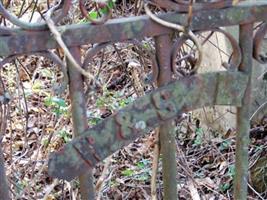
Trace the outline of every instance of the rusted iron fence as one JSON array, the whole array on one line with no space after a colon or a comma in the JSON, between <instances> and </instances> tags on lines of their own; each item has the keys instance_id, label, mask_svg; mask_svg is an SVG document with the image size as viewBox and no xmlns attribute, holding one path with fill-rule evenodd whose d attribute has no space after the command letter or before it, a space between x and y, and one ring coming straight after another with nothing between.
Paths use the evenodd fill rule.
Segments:
<instances>
[{"instance_id":1,"label":"rusted iron fence","mask_svg":"<svg viewBox=\"0 0 267 200\"><path fill-rule=\"evenodd\" d=\"M153 61L153 75L158 84L159 88L133 102L132 104L114 114L92 128L88 128L86 121L85 99L83 89L83 76L72 61L67 56L67 67L69 75L70 96L72 108L73 127L76 138L50 157L49 162L49 172L51 176L71 181L75 177L80 176L82 199L94 199L91 170L96 164L106 158L114 152L155 128L160 126L160 134L161 152L163 156L164 192L165 199L177 199L177 189L175 185L171 185L177 178L172 175L176 173L175 152L175 145L172 132L173 128L171 120L183 113L205 106L222 105L237 106L236 166L236 170L234 187L235 199L246 199L247 193L248 159L249 127L251 96L251 76L253 55L260 63L267 60L261 53L261 43L267 31L267 1L246 1L218 0L214 1L154 0L144 3L147 15L109 20L112 8L108 6L109 1L98 3L99 8L106 6L107 10L100 19L92 19L88 16L83 0L79 0L79 4L82 15L92 23L56 26L56 30L72 55L80 66L84 66L89 62L90 58L109 43L125 41L147 37L153 37L155 42L156 54ZM0 15L19 28L8 28L0 25L0 56L3 58L0 63L1 67L18 56L34 54L45 56L64 68L64 63L54 54L50 50L60 47L57 38L51 35L52 29L47 20L52 19L55 24L66 15L71 6L71 0L63 0L57 6L53 7L47 12L46 21L37 24L27 23L21 21L5 9L4 5L0 2ZM201 62L202 50L195 34L204 31L222 32L229 40L232 46L233 52L225 71L212 73L198 74L197 69ZM175 66L177 53L186 40L191 40L197 48L191 67L186 71L180 70L181 79L173 81L172 76ZM239 25L239 42L220 27ZM99 44L85 55L85 63L81 63L80 45ZM170 11L165 13L157 14L150 12L153 5ZM177 40L173 41L171 34L179 32ZM256 24L260 27L254 35L252 27ZM1 181L1 187L7 187L5 181Z\"/></svg>"}]
</instances>

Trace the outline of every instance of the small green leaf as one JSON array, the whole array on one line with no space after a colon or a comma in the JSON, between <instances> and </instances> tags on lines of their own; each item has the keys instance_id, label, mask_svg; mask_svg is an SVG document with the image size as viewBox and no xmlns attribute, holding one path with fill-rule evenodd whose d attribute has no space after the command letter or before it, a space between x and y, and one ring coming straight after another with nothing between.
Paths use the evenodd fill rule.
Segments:
<instances>
[{"instance_id":1,"label":"small green leaf","mask_svg":"<svg viewBox=\"0 0 267 200\"><path fill-rule=\"evenodd\" d=\"M147 166L149 165L150 161L147 159L143 159L137 163L137 167L141 169L143 169Z\"/></svg>"},{"instance_id":2,"label":"small green leaf","mask_svg":"<svg viewBox=\"0 0 267 200\"><path fill-rule=\"evenodd\" d=\"M65 143L69 142L71 139L71 135L67 132L65 130L61 130L63 131L60 131L57 133L59 136L60 137L64 140Z\"/></svg>"},{"instance_id":3,"label":"small green leaf","mask_svg":"<svg viewBox=\"0 0 267 200\"><path fill-rule=\"evenodd\" d=\"M35 81L32 87L32 91L35 92L40 92L42 88L42 83L39 81Z\"/></svg>"},{"instance_id":4,"label":"small green leaf","mask_svg":"<svg viewBox=\"0 0 267 200\"><path fill-rule=\"evenodd\" d=\"M138 168L143 169L145 166L146 165L142 162L138 162L137 165Z\"/></svg>"},{"instance_id":5,"label":"small green leaf","mask_svg":"<svg viewBox=\"0 0 267 200\"><path fill-rule=\"evenodd\" d=\"M228 183L224 183L226 184L223 184L219 186L220 190L220 191L225 192L230 188L230 184Z\"/></svg>"},{"instance_id":6,"label":"small green leaf","mask_svg":"<svg viewBox=\"0 0 267 200\"><path fill-rule=\"evenodd\" d=\"M123 174L121 175L128 176L132 176L134 173L135 172L131 169L126 169L121 172Z\"/></svg>"},{"instance_id":7,"label":"small green leaf","mask_svg":"<svg viewBox=\"0 0 267 200\"><path fill-rule=\"evenodd\" d=\"M264 149L264 145L259 145L258 147L258 144L255 148L256 151L262 151Z\"/></svg>"},{"instance_id":8,"label":"small green leaf","mask_svg":"<svg viewBox=\"0 0 267 200\"><path fill-rule=\"evenodd\" d=\"M99 122L103 119L95 117L96 118L93 118L89 119L88 123L93 126L99 123Z\"/></svg>"},{"instance_id":9,"label":"small green leaf","mask_svg":"<svg viewBox=\"0 0 267 200\"><path fill-rule=\"evenodd\" d=\"M42 144L45 146L47 146L49 143L48 139L44 139L43 141L42 139Z\"/></svg>"},{"instance_id":10,"label":"small green leaf","mask_svg":"<svg viewBox=\"0 0 267 200\"><path fill-rule=\"evenodd\" d=\"M202 144L203 134L203 130L200 126L200 128L196 128L195 134L196 132L196 137L194 141L194 145L198 145Z\"/></svg>"},{"instance_id":11,"label":"small green leaf","mask_svg":"<svg viewBox=\"0 0 267 200\"><path fill-rule=\"evenodd\" d=\"M107 2L107 6L106 6L99 11L104 14L108 14L109 10L111 10L114 6L114 2L111 0L110 0Z\"/></svg>"},{"instance_id":12,"label":"small green leaf","mask_svg":"<svg viewBox=\"0 0 267 200\"><path fill-rule=\"evenodd\" d=\"M67 104L64 99L57 97L52 97L48 96L50 97L46 97L44 101L45 106L50 107L52 110L56 115L56 116L60 116L62 114L66 114L68 113Z\"/></svg>"},{"instance_id":13,"label":"small green leaf","mask_svg":"<svg viewBox=\"0 0 267 200\"><path fill-rule=\"evenodd\" d=\"M235 166L234 165L230 165L228 169L228 171L227 175L231 177L232 179L234 177L235 173Z\"/></svg>"},{"instance_id":14,"label":"small green leaf","mask_svg":"<svg viewBox=\"0 0 267 200\"><path fill-rule=\"evenodd\" d=\"M231 141L230 140L226 140L222 142L219 147L219 150L223 151L224 150L228 149L231 145Z\"/></svg>"},{"instance_id":15,"label":"small green leaf","mask_svg":"<svg viewBox=\"0 0 267 200\"><path fill-rule=\"evenodd\" d=\"M52 78L53 76L53 72L49 69L45 68L41 70L42 77L43 76L48 78Z\"/></svg>"},{"instance_id":16,"label":"small green leaf","mask_svg":"<svg viewBox=\"0 0 267 200\"><path fill-rule=\"evenodd\" d=\"M97 19L98 17L98 13L95 11L90 11L92 12L88 12L90 13L88 14L91 19Z\"/></svg>"},{"instance_id":17,"label":"small green leaf","mask_svg":"<svg viewBox=\"0 0 267 200\"><path fill-rule=\"evenodd\" d=\"M61 98L57 97L52 97L52 102L53 102L59 106L60 107L67 107L65 100Z\"/></svg>"},{"instance_id":18,"label":"small green leaf","mask_svg":"<svg viewBox=\"0 0 267 200\"><path fill-rule=\"evenodd\" d=\"M107 6L111 9L114 8L115 2L117 1L109 1Z\"/></svg>"},{"instance_id":19,"label":"small green leaf","mask_svg":"<svg viewBox=\"0 0 267 200\"><path fill-rule=\"evenodd\" d=\"M196 134L200 136L204 135L203 134L203 129L201 128L196 128Z\"/></svg>"},{"instance_id":20,"label":"small green leaf","mask_svg":"<svg viewBox=\"0 0 267 200\"><path fill-rule=\"evenodd\" d=\"M48 107L49 107L53 104L52 103L51 97L46 97L44 100L44 105Z\"/></svg>"},{"instance_id":21,"label":"small green leaf","mask_svg":"<svg viewBox=\"0 0 267 200\"><path fill-rule=\"evenodd\" d=\"M109 8L107 6L103 8L99 11L103 14L107 14L109 10Z\"/></svg>"},{"instance_id":22,"label":"small green leaf","mask_svg":"<svg viewBox=\"0 0 267 200\"><path fill-rule=\"evenodd\" d=\"M144 174L142 175L137 177L137 180L141 181L145 181L149 180L150 177L146 174Z\"/></svg>"}]
</instances>

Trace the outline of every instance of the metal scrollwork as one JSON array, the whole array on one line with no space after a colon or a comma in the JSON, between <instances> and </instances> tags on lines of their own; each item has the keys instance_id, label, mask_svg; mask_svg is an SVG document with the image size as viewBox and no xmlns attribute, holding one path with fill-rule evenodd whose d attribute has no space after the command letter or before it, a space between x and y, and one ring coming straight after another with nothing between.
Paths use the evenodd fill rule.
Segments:
<instances>
[{"instance_id":1,"label":"metal scrollwork","mask_svg":"<svg viewBox=\"0 0 267 200\"><path fill-rule=\"evenodd\" d=\"M129 41L125 41L122 43L130 44L134 45L143 51L147 53L151 61L152 69L152 80L148 82L152 82L155 83L158 77L159 73L158 65L156 59L154 52L153 52L146 48L144 48L144 46L141 41L137 40L127 40ZM93 48L91 48L85 53L85 57L83 62L82 65L83 68L86 68L92 60L94 56L109 45L115 44L113 43L107 42L105 43L96 44Z\"/></svg>"},{"instance_id":2,"label":"metal scrollwork","mask_svg":"<svg viewBox=\"0 0 267 200\"><path fill-rule=\"evenodd\" d=\"M29 30L34 31L47 29L47 26L45 22L35 23L31 23L25 22L21 20L17 17L9 12L4 6L1 0L0 3L0 14L5 18L9 20L12 24L17 26L25 30ZM68 12L71 5L71 0L66 0L62 1L55 6L51 8L49 8L53 11L60 9L61 11L59 15L54 18L54 22L56 23L60 21L62 18L66 16Z\"/></svg>"},{"instance_id":3,"label":"metal scrollwork","mask_svg":"<svg viewBox=\"0 0 267 200\"><path fill-rule=\"evenodd\" d=\"M113 6L113 2L111 1L103 1L99 2L91 1L90 8L98 15L94 17L96 18L91 17L89 14L90 13L87 8L84 0L79 0L79 5L80 11L83 17L88 21L92 23L93 24L102 24L106 22L111 16ZM8 11L3 4L1 0L0 3L0 13L4 18L8 20L14 25L24 30L35 31L45 30L48 28L46 23L42 21L37 23L37 22L32 23L30 22L26 22L22 20L18 17ZM52 17L55 24L56 24L62 20L68 13L72 4L72 0L61 0L60 2L48 9L49 10L45 13L49 13ZM4 31L6 35L10 33L8 28L2 27L1 27L0 31L2 36Z\"/></svg>"},{"instance_id":4,"label":"metal scrollwork","mask_svg":"<svg viewBox=\"0 0 267 200\"><path fill-rule=\"evenodd\" d=\"M202 47L199 42L196 36L190 29L190 25L192 18L192 6L194 5L188 6L188 13L189 11L188 18L188 22L187 26L183 26L178 24L171 23L163 20L159 18L151 12L151 11L148 6L148 4L146 4L145 7L146 14L154 21L161 25L175 30L182 33L182 36L174 43L172 51L172 67L174 70L175 58L177 56L175 56L180 49L181 47L187 39L191 40L195 45L197 49L198 53L198 57L195 61L194 65L190 71L189 75L190 74L192 74L197 71L201 63L203 55L202 52Z\"/></svg>"},{"instance_id":5,"label":"metal scrollwork","mask_svg":"<svg viewBox=\"0 0 267 200\"><path fill-rule=\"evenodd\" d=\"M260 27L257 31L254 37L254 39L253 44L254 42L253 51L253 55L256 60L262 64L267 63L267 53L266 51L264 55L261 50L262 50L262 44L267 34L267 22L263 22Z\"/></svg>"},{"instance_id":6,"label":"metal scrollwork","mask_svg":"<svg viewBox=\"0 0 267 200\"><path fill-rule=\"evenodd\" d=\"M189 35L182 35L182 36L178 38L176 42L174 44L172 50L171 58L172 62L171 63L172 71L179 76L185 76L194 74L197 70L200 65L201 61L199 58L195 58L195 57L194 53L190 51L187 55L179 59L178 62L180 62L183 60L187 60L190 66L185 69L180 66L182 65L178 65L177 67L177 55L181 50L182 47L189 38L190 41L190 37L187 36Z\"/></svg>"},{"instance_id":7,"label":"metal scrollwork","mask_svg":"<svg viewBox=\"0 0 267 200\"><path fill-rule=\"evenodd\" d=\"M229 33L219 28L217 28L210 31L212 31L219 32L223 34L228 40L232 48L232 55L231 55L229 63L223 63L223 66L230 70L235 70L237 71L242 59L242 55L241 50L238 43L234 37Z\"/></svg>"},{"instance_id":8,"label":"metal scrollwork","mask_svg":"<svg viewBox=\"0 0 267 200\"><path fill-rule=\"evenodd\" d=\"M49 50L46 51L36 52L33 54L36 55L42 56L50 60L54 63L60 67L63 74L63 81L61 85L54 88L56 93L61 93L67 88L68 80L67 69L65 64L58 56L58 55ZM0 61L0 70L5 64L13 62L17 57L25 55L31 55L29 54L14 54L16 55L11 55L7 57Z\"/></svg>"},{"instance_id":9,"label":"metal scrollwork","mask_svg":"<svg viewBox=\"0 0 267 200\"><path fill-rule=\"evenodd\" d=\"M154 21L158 23L163 26L170 28L182 33L177 40L173 45L171 59L172 71L179 76L185 76L195 74L201 63L203 55L202 54L202 47L195 34L200 32L192 32L190 29L190 24L192 20L193 11L198 10L195 8L201 8L201 10L209 9L214 8L220 8L229 6L233 4L233 1L216 1L210 2L204 1L200 1L196 3L193 3L189 1L179 0L175 0L177 1L171 3L176 3L182 6L186 6L183 11L188 11L188 22L187 26L183 26L178 24L171 23L167 21L162 20L152 13L147 4L145 6L145 10L147 15ZM229 63L223 63L224 67L230 70L237 70L242 58L241 51L239 46L235 38L230 34L222 29L218 28L214 28L209 31L215 32L219 32L223 34L228 40L233 50ZM190 64L185 67L177 66L177 54L181 51L183 46L185 45L187 40L189 40L196 46L198 54L197 59L195 56L195 50L191 49L189 53L184 57L179 59L178 62L185 61Z\"/></svg>"}]
</instances>

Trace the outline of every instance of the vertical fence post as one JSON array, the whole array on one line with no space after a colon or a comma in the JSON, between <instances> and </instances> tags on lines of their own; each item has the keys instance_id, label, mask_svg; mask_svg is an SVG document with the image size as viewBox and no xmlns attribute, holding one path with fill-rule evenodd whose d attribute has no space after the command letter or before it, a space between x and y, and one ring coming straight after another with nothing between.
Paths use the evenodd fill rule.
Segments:
<instances>
[{"instance_id":1,"label":"vertical fence post","mask_svg":"<svg viewBox=\"0 0 267 200\"><path fill-rule=\"evenodd\" d=\"M247 198L248 159L249 132L250 128L250 121L249 119L251 99L251 86L252 62L253 32L253 23L246 24L240 25L239 40L241 50L242 54L242 61L239 67L239 70L245 73L249 76L249 79L242 103L242 107L237 107L237 125L236 146L235 169L234 192L234 199L239 200L246 200Z\"/></svg>"},{"instance_id":2,"label":"vertical fence post","mask_svg":"<svg viewBox=\"0 0 267 200\"><path fill-rule=\"evenodd\" d=\"M9 188L7 183L5 169L5 164L4 157L2 149L2 144L0 140L0 199L6 200L10 200L9 192Z\"/></svg>"},{"instance_id":3,"label":"vertical fence post","mask_svg":"<svg viewBox=\"0 0 267 200\"><path fill-rule=\"evenodd\" d=\"M160 151L162 155L163 173L164 197L164 199L169 200L178 200L177 190L176 173L177 175L176 154L176 146L174 130L173 124L171 120L163 124L165 125L160 126L159 130L160 140ZM159 87L168 84L171 80L172 73L171 66L171 57L172 41L169 35L163 35L155 37L156 55L158 63L159 69L159 75L157 83Z\"/></svg>"},{"instance_id":4,"label":"vertical fence post","mask_svg":"<svg viewBox=\"0 0 267 200\"><path fill-rule=\"evenodd\" d=\"M73 67L70 66L71 64L72 63L67 60L67 63L69 75L69 92L71 103L71 107L73 126L74 137L76 137L83 132L84 132L84 130L88 128L88 126L86 114L86 109L84 91L84 87L83 78L81 74ZM93 200L95 199L94 188L93 180L92 169L88 169L88 172L84 174L79 177L80 185L81 199L84 200ZM81 57L80 48L78 47L71 47L70 51L77 62L80 63Z\"/></svg>"}]
</instances>

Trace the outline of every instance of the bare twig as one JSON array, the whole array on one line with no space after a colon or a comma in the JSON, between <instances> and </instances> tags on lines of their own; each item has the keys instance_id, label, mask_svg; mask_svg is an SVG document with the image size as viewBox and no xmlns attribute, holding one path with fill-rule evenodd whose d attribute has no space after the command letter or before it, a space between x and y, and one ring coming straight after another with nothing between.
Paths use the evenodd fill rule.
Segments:
<instances>
[{"instance_id":1,"label":"bare twig","mask_svg":"<svg viewBox=\"0 0 267 200\"><path fill-rule=\"evenodd\" d=\"M264 200L264 199L252 186L248 183L249 188L260 198L258 199Z\"/></svg>"},{"instance_id":2,"label":"bare twig","mask_svg":"<svg viewBox=\"0 0 267 200\"><path fill-rule=\"evenodd\" d=\"M192 198L192 200L200 200L201 199L197 189L195 186L193 181L191 180L193 179L189 179L188 182L188 188L190 192L190 194Z\"/></svg>"},{"instance_id":3,"label":"bare twig","mask_svg":"<svg viewBox=\"0 0 267 200\"><path fill-rule=\"evenodd\" d=\"M260 80L264 78L265 74L267 74L267 70L266 70L259 76L258 76L257 80Z\"/></svg>"},{"instance_id":4,"label":"bare twig","mask_svg":"<svg viewBox=\"0 0 267 200\"><path fill-rule=\"evenodd\" d=\"M81 67L76 61L73 57L68 48L64 42L59 31L57 29L54 23L49 14L45 17L45 20L47 24L55 39L64 52L66 56L72 64L71 66L72 66L79 72L84 76L90 80L94 80L94 76L93 75L82 68Z\"/></svg>"},{"instance_id":5,"label":"bare twig","mask_svg":"<svg viewBox=\"0 0 267 200\"><path fill-rule=\"evenodd\" d=\"M22 93L24 104L25 120L25 135L24 139L23 152L25 152L28 147L28 130L29 116L29 112L26 96L23 85L20 78L19 73L18 65L16 61L14 63L16 69L17 75L17 84L18 88L20 87L22 91Z\"/></svg>"},{"instance_id":6,"label":"bare twig","mask_svg":"<svg viewBox=\"0 0 267 200\"><path fill-rule=\"evenodd\" d=\"M112 160L112 157L111 156L107 158L105 163L104 168L101 175L98 180L96 184L95 189L97 196L97 198L95 199L100 200L101 198L101 193L103 186L103 184L107 177L109 172L109 168Z\"/></svg>"},{"instance_id":7,"label":"bare twig","mask_svg":"<svg viewBox=\"0 0 267 200\"><path fill-rule=\"evenodd\" d=\"M49 198L50 193L52 192L56 185L58 185L59 182L58 179L55 179L51 185L46 189L46 191L45 195L43 199L46 200L50 199Z\"/></svg>"},{"instance_id":8,"label":"bare twig","mask_svg":"<svg viewBox=\"0 0 267 200\"><path fill-rule=\"evenodd\" d=\"M259 107L258 108L251 116L250 119L251 120L255 117L258 112L259 114L259 110L260 111L267 105L267 101L266 101Z\"/></svg>"}]
</instances>

